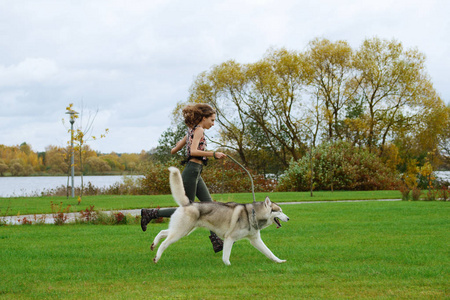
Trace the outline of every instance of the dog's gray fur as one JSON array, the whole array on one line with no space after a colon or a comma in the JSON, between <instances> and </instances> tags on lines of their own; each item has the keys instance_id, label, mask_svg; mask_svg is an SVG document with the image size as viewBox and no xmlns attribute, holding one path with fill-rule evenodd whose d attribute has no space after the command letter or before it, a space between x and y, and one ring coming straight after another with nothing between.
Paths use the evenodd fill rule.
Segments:
<instances>
[{"instance_id":1,"label":"dog's gray fur","mask_svg":"<svg viewBox=\"0 0 450 300\"><path fill-rule=\"evenodd\" d=\"M171 244L186 236L198 227L204 227L214 232L224 240L223 254L222 258L225 265L230 265L230 256L233 243L238 240L246 238L257 249L270 259L278 263L282 263L286 261L276 257L264 243L260 236L260 230L274 223L281 227L279 220L286 222L290 219L283 213L281 208L267 197L265 201L248 204L209 202L197 202L191 203L185 194L180 171L174 167L170 167L170 185L173 197L180 207L174 213L171 217L168 230L161 230L154 240L151 246L152 251L157 246L161 239L166 238L161 244L153 261L157 263L165 249Z\"/></svg>"}]
</instances>

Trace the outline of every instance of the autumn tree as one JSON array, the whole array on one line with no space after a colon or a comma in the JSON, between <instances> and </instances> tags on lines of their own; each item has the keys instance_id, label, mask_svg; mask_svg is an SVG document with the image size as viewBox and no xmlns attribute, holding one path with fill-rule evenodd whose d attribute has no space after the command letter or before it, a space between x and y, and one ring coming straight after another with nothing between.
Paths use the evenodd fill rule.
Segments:
<instances>
[{"instance_id":1,"label":"autumn tree","mask_svg":"<svg viewBox=\"0 0 450 300\"><path fill-rule=\"evenodd\" d=\"M382 152L387 142L394 139L396 135L414 135L417 129L430 121L434 114L441 111L443 102L437 95L430 81L425 69L425 56L416 49L405 50L400 42L383 40L376 38L364 40L361 48L355 53L355 67L359 74L353 85L358 87L358 98L362 101L364 112L365 122L367 126L366 143L369 149L379 148ZM441 129L437 129L435 136L440 134ZM438 127L441 125L434 124Z\"/></svg>"},{"instance_id":2,"label":"autumn tree","mask_svg":"<svg viewBox=\"0 0 450 300\"><path fill-rule=\"evenodd\" d=\"M4 163L4 161L0 159L0 176L4 176L4 175L9 169L8 165Z\"/></svg>"},{"instance_id":3,"label":"autumn tree","mask_svg":"<svg viewBox=\"0 0 450 300\"><path fill-rule=\"evenodd\" d=\"M120 158L117 153L113 152L112 153L100 156L99 158L103 160L109 165L110 169L110 170L115 171L121 172L125 170L125 166L120 163Z\"/></svg>"},{"instance_id":4,"label":"autumn tree","mask_svg":"<svg viewBox=\"0 0 450 300\"><path fill-rule=\"evenodd\" d=\"M27 176L42 170L43 168L43 162L42 158L39 158L37 153L32 150L31 146L25 142L20 145L14 146L10 146L0 145L0 161L7 167L2 167L3 171L9 170L13 176Z\"/></svg>"},{"instance_id":5,"label":"autumn tree","mask_svg":"<svg viewBox=\"0 0 450 300\"><path fill-rule=\"evenodd\" d=\"M443 166L447 169L450 170L450 118L449 116L446 126L444 127L444 131L439 140L439 147L440 151L439 155L442 159ZM450 102L447 106L447 114L450 115Z\"/></svg>"},{"instance_id":6,"label":"autumn tree","mask_svg":"<svg viewBox=\"0 0 450 300\"><path fill-rule=\"evenodd\" d=\"M309 68L313 71L312 80L310 84L312 105L321 109L312 111L312 113L321 113L323 116L316 116L316 120L323 120L325 125L324 136L325 140L338 139L342 139L345 137L344 133L343 122L347 117L346 112L354 100L357 89L358 88L350 84L355 76L355 72L353 66L353 51L349 44L345 41L332 42L326 39L316 39L310 42L306 55L309 64ZM315 122L317 127L319 122Z\"/></svg>"},{"instance_id":7,"label":"autumn tree","mask_svg":"<svg viewBox=\"0 0 450 300\"><path fill-rule=\"evenodd\" d=\"M128 171L132 173L141 171L145 163L145 159L144 157L141 161L141 157L140 154L136 153L124 153L120 155L120 161L121 165L123 165L124 170Z\"/></svg>"},{"instance_id":8,"label":"autumn tree","mask_svg":"<svg viewBox=\"0 0 450 300\"><path fill-rule=\"evenodd\" d=\"M73 103L70 103L66 108L66 113L70 114L74 121L78 119L79 121L75 123L77 128L73 129L68 129L69 132L74 139L75 145L73 150L76 152L79 159L79 166L81 173L81 193L80 197L84 196L83 195L84 184L83 180L84 164L85 160L90 149L87 147L86 143L91 140L95 140L99 138L104 138L109 131L109 129L105 129L104 133L101 133L100 136L96 136L92 135L94 122L98 112L98 110L94 111L88 111L86 115L84 112L83 106L80 113L75 113L73 109ZM65 121L63 118L63 124Z\"/></svg>"},{"instance_id":9,"label":"autumn tree","mask_svg":"<svg viewBox=\"0 0 450 300\"><path fill-rule=\"evenodd\" d=\"M109 172L111 171L111 167L108 163L108 162L96 156L92 156L87 158L84 164L84 170L86 174L96 174L100 173Z\"/></svg>"},{"instance_id":10,"label":"autumn tree","mask_svg":"<svg viewBox=\"0 0 450 300\"><path fill-rule=\"evenodd\" d=\"M71 149L50 145L45 148L46 152L45 159L46 171L51 174L66 174L70 168L70 150Z\"/></svg>"},{"instance_id":11,"label":"autumn tree","mask_svg":"<svg viewBox=\"0 0 450 300\"><path fill-rule=\"evenodd\" d=\"M237 152L244 164L248 165L246 154L246 150L252 145L256 145L250 142L251 132L248 125L248 117L241 103L246 95L248 80L246 76L246 66L237 63L231 60L214 67L208 72L204 72L199 75L192 86L190 92L189 101L197 103L209 103L216 109L217 113L216 119L220 126L220 137L219 144L227 146ZM176 111L181 111L181 105L177 105Z\"/></svg>"},{"instance_id":12,"label":"autumn tree","mask_svg":"<svg viewBox=\"0 0 450 300\"><path fill-rule=\"evenodd\" d=\"M243 65L230 61L214 67L211 71L200 74L192 86L189 101L194 102L204 102L209 103L216 108L218 113L217 120L220 125L221 144L225 144L237 152L244 164L248 165L248 154L262 149L269 150L271 155L277 158L286 167L291 158L298 159L305 148L304 137L305 130L304 125L307 121L307 117L302 112L302 95L311 75L311 71L303 54L285 49L269 50L263 59L255 63Z\"/></svg>"}]
</instances>

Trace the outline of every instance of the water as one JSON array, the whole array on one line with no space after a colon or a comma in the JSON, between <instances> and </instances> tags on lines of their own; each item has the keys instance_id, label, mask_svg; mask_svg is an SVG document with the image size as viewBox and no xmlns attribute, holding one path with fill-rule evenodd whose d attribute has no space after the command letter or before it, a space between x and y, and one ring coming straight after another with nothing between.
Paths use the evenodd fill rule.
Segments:
<instances>
[{"instance_id":1,"label":"water","mask_svg":"<svg viewBox=\"0 0 450 300\"><path fill-rule=\"evenodd\" d=\"M61 176L44 176L42 177L0 177L0 197L11 197L34 196L39 196L41 192L63 186L67 185L67 177ZM123 182L123 176L84 176L83 178L85 187L89 181L94 186L101 188L108 187L118 182ZM450 171L437 171L435 173L438 178L450 182ZM81 177L77 176L75 178L75 187L79 187L81 184ZM139 176L132 176L133 178ZM71 181L69 180L69 186Z\"/></svg>"},{"instance_id":2,"label":"water","mask_svg":"<svg viewBox=\"0 0 450 300\"><path fill-rule=\"evenodd\" d=\"M38 196L45 190L54 189L61 186L66 186L67 182L67 177L63 176L47 176L37 177L0 177L0 197L11 197L34 196ZM122 182L124 177L122 176L83 176L84 186L87 186L88 182L91 182L93 186L101 188L110 186L118 182ZM75 187L80 187L81 183L81 176L74 176L74 183ZM71 183L71 177L69 180L69 186Z\"/></svg>"},{"instance_id":3,"label":"water","mask_svg":"<svg viewBox=\"0 0 450 300\"><path fill-rule=\"evenodd\" d=\"M450 182L450 171L436 171L435 174L438 179L443 180L449 182Z\"/></svg>"}]
</instances>

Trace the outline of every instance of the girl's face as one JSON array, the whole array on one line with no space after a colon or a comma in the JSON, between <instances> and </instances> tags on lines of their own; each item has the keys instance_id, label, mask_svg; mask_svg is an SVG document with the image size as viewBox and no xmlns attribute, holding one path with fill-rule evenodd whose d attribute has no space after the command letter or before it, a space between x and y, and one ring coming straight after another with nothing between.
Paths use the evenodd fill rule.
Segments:
<instances>
[{"instance_id":1,"label":"girl's face","mask_svg":"<svg viewBox=\"0 0 450 300\"><path fill-rule=\"evenodd\" d=\"M216 114L214 114L208 117L204 117L201 123L201 126L205 129L210 129L214 124L216 118Z\"/></svg>"}]
</instances>

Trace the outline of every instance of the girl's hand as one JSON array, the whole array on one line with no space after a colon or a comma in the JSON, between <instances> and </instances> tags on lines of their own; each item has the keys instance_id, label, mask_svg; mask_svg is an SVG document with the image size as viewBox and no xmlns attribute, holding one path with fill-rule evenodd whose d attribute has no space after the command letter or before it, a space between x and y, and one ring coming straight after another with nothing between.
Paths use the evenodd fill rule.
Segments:
<instances>
[{"instance_id":1,"label":"girl's hand","mask_svg":"<svg viewBox=\"0 0 450 300\"><path fill-rule=\"evenodd\" d=\"M227 157L227 155L221 152L214 152L213 156L215 157L213 158L220 159Z\"/></svg>"}]
</instances>

